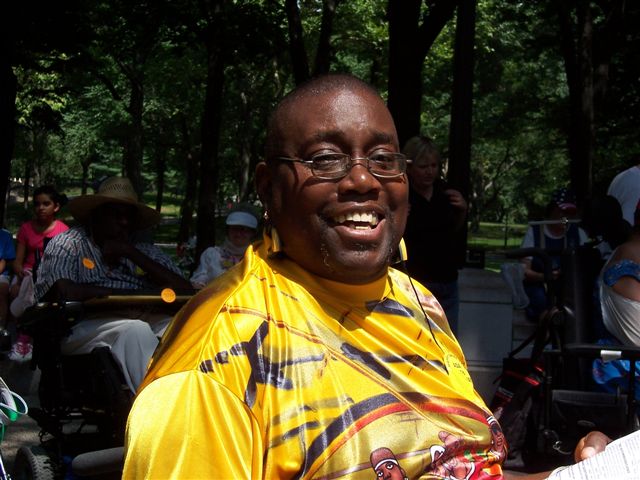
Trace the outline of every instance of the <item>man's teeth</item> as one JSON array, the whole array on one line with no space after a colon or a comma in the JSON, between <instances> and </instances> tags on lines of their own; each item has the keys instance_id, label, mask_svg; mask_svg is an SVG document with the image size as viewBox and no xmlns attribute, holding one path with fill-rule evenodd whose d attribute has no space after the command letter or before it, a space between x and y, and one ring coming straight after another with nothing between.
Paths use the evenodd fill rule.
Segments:
<instances>
[{"instance_id":1,"label":"man's teeth","mask_svg":"<svg viewBox=\"0 0 640 480\"><path fill-rule=\"evenodd\" d=\"M378 218L377 213L374 212L370 213L350 213L336 217L334 221L339 224L343 224L347 222L352 222L357 224L352 227L358 229L366 229L375 227L378 223Z\"/></svg>"}]
</instances>

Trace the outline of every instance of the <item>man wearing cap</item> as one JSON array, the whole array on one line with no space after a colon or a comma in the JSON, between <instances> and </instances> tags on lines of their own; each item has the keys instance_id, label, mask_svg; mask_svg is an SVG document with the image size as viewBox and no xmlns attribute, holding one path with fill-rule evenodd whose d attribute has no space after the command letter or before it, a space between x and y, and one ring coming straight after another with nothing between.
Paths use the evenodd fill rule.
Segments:
<instances>
[{"instance_id":1,"label":"man wearing cap","mask_svg":"<svg viewBox=\"0 0 640 480\"><path fill-rule=\"evenodd\" d=\"M249 245L255 235L258 223L256 217L249 212L237 210L229 214L226 219L227 231L227 235L223 244L219 246L210 247L204 250L200 258L199 264L191 278L191 283L194 288L201 289L212 280L220 275L240 261L243 257L246 249Z\"/></svg>"},{"instance_id":2,"label":"man wearing cap","mask_svg":"<svg viewBox=\"0 0 640 480\"><path fill-rule=\"evenodd\" d=\"M54 237L47 246L39 268L37 281L34 288L36 298L44 300L79 300L151 289L168 288L183 290L191 288L171 259L153 244L133 241L133 234L157 224L160 218L159 212L139 202L130 180L123 177L112 177L105 180L94 195L82 195L71 200L68 205L69 211L81 225ZM144 375L148 361L158 342L157 334L161 333L171 319L165 314L129 311L125 312L108 311L89 315L73 327L71 333L63 342L61 349L63 354L85 354L100 346L110 346L114 358L121 368L127 383L134 393Z\"/></svg>"},{"instance_id":3,"label":"man wearing cap","mask_svg":"<svg viewBox=\"0 0 640 480\"><path fill-rule=\"evenodd\" d=\"M572 191L566 188L559 188L552 193L552 197L545 209L545 219L550 222L542 225L538 224L530 225L521 244L521 248L541 248L551 252L552 270L553 280L557 279L560 274L561 255L557 253L569 248L575 248L588 242L588 235L574 223L569 223L564 220L574 219L578 211ZM549 308L544 281L544 266L541 258L531 257L523 258L524 268L524 287L530 301L526 311L527 317L533 321L539 320L542 314Z\"/></svg>"}]
</instances>

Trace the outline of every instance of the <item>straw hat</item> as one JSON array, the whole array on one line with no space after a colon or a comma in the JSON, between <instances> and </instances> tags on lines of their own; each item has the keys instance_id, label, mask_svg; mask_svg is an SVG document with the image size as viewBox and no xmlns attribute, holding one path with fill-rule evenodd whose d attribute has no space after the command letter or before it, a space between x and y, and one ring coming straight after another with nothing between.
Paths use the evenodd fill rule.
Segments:
<instances>
[{"instance_id":1,"label":"straw hat","mask_svg":"<svg viewBox=\"0 0 640 480\"><path fill-rule=\"evenodd\" d=\"M137 217L134 225L135 229L140 230L150 227L156 224L160 221L160 213L153 209L138 201L138 197L129 179L125 177L110 177L103 181L100 185L96 194L90 195L82 195L74 198L69 201L68 206L69 211L75 219L84 224L88 223L92 212L99 206L109 203L125 204L134 206L137 210Z\"/></svg>"}]
</instances>

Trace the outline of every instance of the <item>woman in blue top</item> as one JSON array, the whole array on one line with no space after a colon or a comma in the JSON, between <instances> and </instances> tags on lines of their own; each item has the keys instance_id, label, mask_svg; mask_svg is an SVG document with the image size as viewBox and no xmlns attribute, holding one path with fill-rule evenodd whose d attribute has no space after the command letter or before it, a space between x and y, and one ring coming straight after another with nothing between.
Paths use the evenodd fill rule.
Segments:
<instances>
[{"instance_id":1,"label":"woman in blue top","mask_svg":"<svg viewBox=\"0 0 640 480\"><path fill-rule=\"evenodd\" d=\"M614 251L602 270L600 288L601 307L604 325L610 337L599 342L605 344L621 344L627 346L640 347L640 201L635 211L634 226L628 240ZM629 362L625 360L619 360L608 362L604 362L598 359L594 363L594 380L607 391L616 391L618 387L625 389L628 381L627 377L630 367ZM636 398L640 398L640 386L636 382ZM640 369L637 365L637 374Z\"/></svg>"}]
</instances>

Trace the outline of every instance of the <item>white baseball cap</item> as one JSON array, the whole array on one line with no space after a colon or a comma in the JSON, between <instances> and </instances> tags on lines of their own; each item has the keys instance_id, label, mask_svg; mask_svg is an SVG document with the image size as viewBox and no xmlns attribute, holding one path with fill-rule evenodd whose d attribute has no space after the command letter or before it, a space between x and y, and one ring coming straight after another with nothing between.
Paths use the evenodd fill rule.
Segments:
<instances>
[{"instance_id":1,"label":"white baseball cap","mask_svg":"<svg viewBox=\"0 0 640 480\"><path fill-rule=\"evenodd\" d=\"M237 211L229 214L226 219L226 225L231 226L242 226L253 229L257 229L258 222L255 216L247 212L241 211Z\"/></svg>"}]
</instances>

